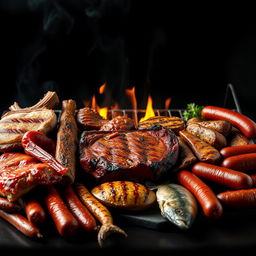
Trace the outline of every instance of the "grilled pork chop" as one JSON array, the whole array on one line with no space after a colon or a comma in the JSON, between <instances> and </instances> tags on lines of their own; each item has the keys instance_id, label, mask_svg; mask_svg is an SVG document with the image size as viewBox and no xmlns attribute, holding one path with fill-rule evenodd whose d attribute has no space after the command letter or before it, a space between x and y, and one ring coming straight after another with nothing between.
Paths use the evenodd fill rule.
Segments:
<instances>
[{"instance_id":1,"label":"grilled pork chop","mask_svg":"<svg viewBox=\"0 0 256 256\"><path fill-rule=\"evenodd\" d=\"M40 132L47 133L53 129L56 125L57 119L56 115L53 110L47 109L37 109L35 110L24 110L12 111L7 113L1 118L0 123L0 152L4 152L11 151L22 148L21 144L21 140L24 133L30 130L38 131Z\"/></svg>"},{"instance_id":2,"label":"grilled pork chop","mask_svg":"<svg viewBox=\"0 0 256 256\"><path fill-rule=\"evenodd\" d=\"M89 130L94 130L111 131L130 130L134 128L135 127L134 123L132 119L126 116L117 116L110 120L109 120L102 118L96 110L86 107L79 110L77 114L77 121L84 129Z\"/></svg>"},{"instance_id":3,"label":"grilled pork chop","mask_svg":"<svg viewBox=\"0 0 256 256\"><path fill-rule=\"evenodd\" d=\"M62 176L59 174L47 164L43 163L40 163L34 158L25 154L17 153L5 153L0 156L0 195L7 197L8 200L13 201L17 200L20 196L26 193L34 187L39 184L44 185L49 185L58 182L62 179Z\"/></svg>"},{"instance_id":4,"label":"grilled pork chop","mask_svg":"<svg viewBox=\"0 0 256 256\"><path fill-rule=\"evenodd\" d=\"M105 131L83 132L81 136L80 145L80 162L83 169L100 181L121 180L144 181L148 180L155 181L159 180L167 174L169 169L176 163L178 155L179 147L178 141L176 135L169 129L158 126L149 130L127 131L109 132Z\"/></svg>"}]
</instances>

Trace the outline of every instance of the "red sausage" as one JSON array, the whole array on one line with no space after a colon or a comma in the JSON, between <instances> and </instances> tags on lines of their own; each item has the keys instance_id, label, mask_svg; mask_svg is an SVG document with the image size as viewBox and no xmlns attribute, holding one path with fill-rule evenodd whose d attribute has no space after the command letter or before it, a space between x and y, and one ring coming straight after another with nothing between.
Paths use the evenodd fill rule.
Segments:
<instances>
[{"instance_id":1,"label":"red sausage","mask_svg":"<svg viewBox=\"0 0 256 256\"><path fill-rule=\"evenodd\" d=\"M23 200L24 208L26 215L29 221L35 225L35 226L39 226L40 225L44 222L46 215L45 211L40 203L40 202L33 198L26 198L26 196Z\"/></svg>"},{"instance_id":2,"label":"red sausage","mask_svg":"<svg viewBox=\"0 0 256 256\"><path fill-rule=\"evenodd\" d=\"M0 197L0 210L3 210L7 212L17 212L21 210L21 206L17 203L15 202L11 202L5 198Z\"/></svg>"},{"instance_id":3,"label":"red sausage","mask_svg":"<svg viewBox=\"0 0 256 256\"><path fill-rule=\"evenodd\" d=\"M256 123L252 120L246 116L242 114L229 109L219 107L215 106L207 106L202 109L202 110L201 114L203 118L214 120L226 120L231 122L233 126L234 126L240 130L245 136L251 139L256 138Z\"/></svg>"},{"instance_id":4,"label":"red sausage","mask_svg":"<svg viewBox=\"0 0 256 256\"><path fill-rule=\"evenodd\" d=\"M45 163L46 163L59 173L63 174L69 170L66 168L57 161L52 155L52 149L53 143L52 145L52 140L47 137L44 133L33 131L27 131L23 136L22 141L22 145L26 153ZM50 145L46 144L49 143Z\"/></svg>"},{"instance_id":5,"label":"red sausage","mask_svg":"<svg viewBox=\"0 0 256 256\"><path fill-rule=\"evenodd\" d=\"M256 188L251 188L253 189L246 189L230 191L223 192L218 194L217 196L223 205L233 207L256 207Z\"/></svg>"},{"instance_id":6,"label":"red sausage","mask_svg":"<svg viewBox=\"0 0 256 256\"><path fill-rule=\"evenodd\" d=\"M76 194L71 186L67 186L64 190L64 199L67 206L71 212L75 217L79 223L84 229L88 231L92 231L97 229L97 224L95 219L89 211L85 206L80 200Z\"/></svg>"},{"instance_id":7,"label":"red sausage","mask_svg":"<svg viewBox=\"0 0 256 256\"><path fill-rule=\"evenodd\" d=\"M248 153L250 154L245 154L233 156L229 157L224 160L223 161L221 165L224 167L232 169L239 171L247 171L251 170L256 169L256 153Z\"/></svg>"},{"instance_id":8,"label":"red sausage","mask_svg":"<svg viewBox=\"0 0 256 256\"><path fill-rule=\"evenodd\" d=\"M194 174L186 170L183 170L178 173L178 181L192 193L197 199L201 206L204 213L207 217L214 218L218 218L222 216L223 210L222 206L217 198L214 193L209 186L208 186L199 178Z\"/></svg>"},{"instance_id":9,"label":"red sausage","mask_svg":"<svg viewBox=\"0 0 256 256\"><path fill-rule=\"evenodd\" d=\"M48 186L48 189L45 198L44 198L46 206L53 220L60 235L64 237L68 237L71 236L76 233L77 229L78 229L79 225L77 221L68 209L58 192L54 187L55 186Z\"/></svg>"},{"instance_id":10,"label":"red sausage","mask_svg":"<svg viewBox=\"0 0 256 256\"><path fill-rule=\"evenodd\" d=\"M256 144L250 144L248 145L242 145L229 147L225 147L220 150L221 155L225 158L236 155L251 153L256 153Z\"/></svg>"},{"instance_id":11,"label":"red sausage","mask_svg":"<svg viewBox=\"0 0 256 256\"><path fill-rule=\"evenodd\" d=\"M253 182L253 185L255 188L256 184L256 174L251 174L248 176L250 176Z\"/></svg>"},{"instance_id":12,"label":"red sausage","mask_svg":"<svg viewBox=\"0 0 256 256\"><path fill-rule=\"evenodd\" d=\"M253 183L252 178L248 175L244 173L223 167L221 167L205 163L197 163L192 167L192 171L195 175L220 184L234 189L239 189L252 187Z\"/></svg>"},{"instance_id":13,"label":"red sausage","mask_svg":"<svg viewBox=\"0 0 256 256\"><path fill-rule=\"evenodd\" d=\"M0 217L4 219L25 235L32 238L39 238L43 236L40 233L38 228L36 227L28 220L22 215L18 213L8 213L1 210L0 211Z\"/></svg>"}]
</instances>

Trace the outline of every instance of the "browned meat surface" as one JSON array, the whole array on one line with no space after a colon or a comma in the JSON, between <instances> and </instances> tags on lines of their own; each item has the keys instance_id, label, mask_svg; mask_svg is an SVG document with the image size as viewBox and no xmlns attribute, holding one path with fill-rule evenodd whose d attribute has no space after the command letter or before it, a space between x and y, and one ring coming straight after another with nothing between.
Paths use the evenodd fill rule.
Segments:
<instances>
[{"instance_id":1,"label":"browned meat surface","mask_svg":"<svg viewBox=\"0 0 256 256\"><path fill-rule=\"evenodd\" d=\"M77 121L84 129L89 130L99 130L108 120L102 118L97 111L91 108L87 107L86 107L78 110L77 117Z\"/></svg>"},{"instance_id":2,"label":"browned meat surface","mask_svg":"<svg viewBox=\"0 0 256 256\"><path fill-rule=\"evenodd\" d=\"M207 143L203 141L197 137L184 130L179 132L181 137L191 149L197 157L199 161L211 163L215 163L219 161L221 158L221 156L218 150Z\"/></svg>"},{"instance_id":3,"label":"browned meat surface","mask_svg":"<svg viewBox=\"0 0 256 256\"><path fill-rule=\"evenodd\" d=\"M177 162L174 169L177 170L179 170L184 169L189 167L198 160L191 150L186 144L183 139L179 136L177 136L179 144L179 154Z\"/></svg>"},{"instance_id":4,"label":"browned meat surface","mask_svg":"<svg viewBox=\"0 0 256 256\"><path fill-rule=\"evenodd\" d=\"M102 180L106 181L113 180L131 180L135 181L148 180L157 180L164 176L168 171L177 161L179 147L177 138L171 130L160 127L155 128L157 129L148 130L109 132L104 131L92 132L83 132L81 137L80 146L80 163L84 170L93 176L98 180Z\"/></svg>"},{"instance_id":5,"label":"browned meat surface","mask_svg":"<svg viewBox=\"0 0 256 256\"><path fill-rule=\"evenodd\" d=\"M179 117L174 116L170 117L164 116L156 116L149 118L146 120L139 123L139 129L148 129L154 126L155 125L160 125L166 128L173 130L173 131L177 136L179 132L179 131L184 129L185 125L184 121Z\"/></svg>"},{"instance_id":6,"label":"browned meat surface","mask_svg":"<svg viewBox=\"0 0 256 256\"><path fill-rule=\"evenodd\" d=\"M212 129L205 127L201 126L200 123L192 123L187 126L186 130L192 134L198 137L202 140L206 142L214 147L219 148L225 147L227 145L227 141L224 135Z\"/></svg>"},{"instance_id":7,"label":"browned meat surface","mask_svg":"<svg viewBox=\"0 0 256 256\"><path fill-rule=\"evenodd\" d=\"M126 116L118 116L116 117L115 117L111 120L105 123L100 129L102 131L117 131L126 130L130 130L134 128L136 128L135 127L134 123L132 119Z\"/></svg>"},{"instance_id":8,"label":"browned meat surface","mask_svg":"<svg viewBox=\"0 0 256 256\"><path fill-rule=\"evenodd\" d=\"M231 132L227 138L228 140L228 146L233 146L246 145L250 144L250 140L241 132L236 128L234 127L233 126Z\"/></svg>"},{"instance_id":9,"label":"browned meat surface","mask_svg":"<svg viewBox=\"0 0 256 256\"><path fill-rule=\"evenodd\" d=\"M26 132L31 130L46 133L54 129L57 123L57 119L56 115L53 110L47 109L38 109L36 110L22 110L12 111L7 113L1 118L0 123L0 152L12 151L21 148L21 141L22 137Z\"/></svg>"},{"instance_id":10,"label":"browned meat surface","mask_svg":"<svg viewBox=\"0 0 256 256\"><path fill-rule=\"evenodd\" d=\"M25 154L17 153L5 153L0 156L0 195L7 197L8 200L13 201L17 199L22 195L26 193L37 185L47 185L59 182L63 177L60 175L48 165L43 163L40 163L34 158Z\"/></svg>"}]
</instances>

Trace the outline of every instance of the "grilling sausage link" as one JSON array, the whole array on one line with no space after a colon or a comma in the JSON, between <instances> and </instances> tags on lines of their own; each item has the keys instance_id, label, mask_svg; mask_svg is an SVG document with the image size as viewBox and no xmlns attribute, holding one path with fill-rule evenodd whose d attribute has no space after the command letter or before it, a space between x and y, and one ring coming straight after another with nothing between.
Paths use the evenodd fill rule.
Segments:
<instances>
[{"instance_id":1,"label":"grilling sausage link","mask_svg":"<svg viewBox=\"0 0 256 256\"><path fill-rule=\"evenodd\" d=\"M73 183L75 178L76 158L76 153L77 145L78 137L77 139L78 130L75 117L76 106L76 102L73 100L64 100L62 103L62 114L60 120L60 124L57 135L56 152L55 157L58 162L69 170L63 175L63 183L69 183L67 184Z\"/></svg>"},{"instance_id":2,"label":"grilling sausage link","mask_svg":"<svg viewBox=\"0 0 256 256\"><path fill-rule=\"evenodd\" d=\"M117 233L122 235L126 237L127 236L126 232L117 226L113 224L113 219L111 214L107 208L101 203L89 192L85 186L80 183L79 183L77 184L76 185L76 190L81 200L86 206L100 222L102 225L99 231L98 236L98 242L101 247L103 247L104 242L107 237L113 233Z\"/></svg>"},{"instance_id":3,"label":"grilling sausage link","mask_svg":"<svg viewBox=\"0 0 256 256\"><path fill-rule=\"evenodd\" d=\"M8 222L25 235L31 238L41 238L42 236L39 231L39 229L35 226L28 220L22 215L18 213L8 213L2 210L0 210L0 217L7 221Z\"/></svg>"},{"instance_id":4,"label":"grilling sausage link","mask_svg":"<svg viewBox=\"0 0 256 256\"><path fill-rule=\"evenodd\" d=\"M223 161L221 165L224 167L232 169L239 171L247 171L256 169L256 153L247 153L249 154L244 154L232 156L225 159Z\"/></svg>"},{"instance_id":5,"label":"grilling sausage link","mask_svg":"<svg viewBox=\"0 0 256 256\"><path fill-rule=\"evenodd\" d=\"M97 224L95 219L89 211L85 206L80 200L73 189L71 185L64 187L63 197L66 204L69 209L74 216L82 227L87 231L92 231L97 229Z\"/></svg>"},{"instance_id":6,"label":"grilling sausage link","mask_svg":"<svg viewBox=\"0 0 256 256\"><path fill-rule=\"evenodd\" d=\"M192 123L187 126L186 130L192 134L198 137L202 140L206 142L216 148L221 148L227 145L227 142L225 136L220 133L212 129L201 126L200 123Z\"/></svg>"},{"instance_id":7,"label":"grilling sausage link","mask_svg":"<svg viewBox=\"0 0 256 256\"><path fill-rule=\"evenodd\" d=\"M0 198L0 210L3 210L7 212L17 212L21 210L21 206L16 202L12 202L5 198L1 197Z\"/></svg>"},{"instance_id":8,"label":"grilling sausage link","mask_svg":"<svg viewBox=\"0 0 256 256\"><path fill-rule=\"evenodd\" d=\"M244 173L223 167L218 166L205 163L196 163L192 168L192 172L196 175L200 177L220 184L234 189L239 189L252 187L253 183L253 182L252 178L248 175Z\"/></svg>"},{"instance_id":9,"label":"grilling sausage link","mask_svg":"<svg viewBox=\"0 0 256 256\"><path fill-rule=\"evenodd\" d=\"M222 216L223 210L221 203L219 201L210 187L206 185L203 181L194 174L186 170L183 170L179 172L177 177L180 184L187 188L197 199L202 208L203 211L206 216L212 218L218 218Z\"/></svg>"},{"instance_id":10,"label":"grilling sausage link","mask_svg":"<svg viewBox=\"0 0 256 256\"><path fill-rule=\"evenodd\" d=\"M218 194L217 196L223 205L223 206L234 207L239 207L237 208L244 207L255 207L256 205L256 188L252 188L250 189L245 189L230 191L223 192Z\"/></svg>"},{"instance_id":11,"label":"grilling sausage link","mask_svg":"<svg viewBox=\"0 0 256 256\"><path fill-rule=\"evenodd\" d=\"M245 145L229 147L225 147L220 150L221 155L225 158L232 156L243 154L252 153L256 153L256 144L248 144L250 145Z\"/></svg>"},{"instance_id":12,"label":"grilling sausage link","mask_svg":"<svg viewBox=\"0 0 256 256\"><path fill-rule=\"evenodd\" d=\"M199 160L200 161L205 162L214 163L218 162L221 158L219 151L207 143L201 140L197 137L184 130L182 131L179 132L179 133L181 137L190 147Z\"/></svg>"},{"instance_id":13,"label":"grilling sausage link","mask_svg":"<svg viewBox=\"0 0 256 256\"><path fill-rule=\"evenodd\" d=\"M64 237L68 237L73 235L74 234L75 234L78 229L79 225L77 221L68 209L64 202L63 201L59 193L54 186L49 186L48 185L46 194L44 198L45 203L48 210L53 220L60 235Z\"/></svg>"},{"instance_id":14,"label":"grilling sausage link","mask_svg":"<svg viewBox=\"0 0 256 256\"><path fill-rule=\"evenodd\" d=\"M234 126L240 130L244 135L250 139L256 138L256 123L252 120L246 116L240 113L228 109L215 106L207 106L203 108L201 113L203 117L207 119L222 120L226 120L231 122L233 126Z\"/></svg>"}]
</instances>

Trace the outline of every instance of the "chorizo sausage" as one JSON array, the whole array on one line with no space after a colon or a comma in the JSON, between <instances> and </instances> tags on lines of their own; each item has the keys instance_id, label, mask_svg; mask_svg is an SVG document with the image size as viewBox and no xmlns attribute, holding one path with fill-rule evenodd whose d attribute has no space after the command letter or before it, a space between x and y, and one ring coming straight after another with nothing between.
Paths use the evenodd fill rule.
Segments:
<instances>
[{"instance_id":1,"label":"chorizo sausage","mask_svg":"<svg viewBox=\"0 0 256 256\"><path fill-rule=\"evenodd\" d=\"M232 169L239 171L247 171L251 170L256 169L256 153L250 153L246 154L243 154L229 157L223 160L221 165L224 167Z\"/></svg>"},{"instance_id":2,"label":"chorizo sausage","mask_svg":"<svg viewBox=\"0 0 256 256\"><path fill-rule=\"evenodd\" d=\"M197 163L192 167L192 171L195 175L220 184L234 189L239 189L252 187L253 183L252 178L248 175L244 173L223 167L221 167L205 163Z\"/></svg>"},{"instance_id":3,"label":"chorizo sausage","mask_svg":"<svg viewBox=\"0 0 256 256\"><path fill-rule=\"evenodd\" d=\"M180 184L187 188L196 198L201 206L204 213L207 217L214 218L218 218L222 216L223 210L223 209L221 204L214 193L211 188L207 185L199 178L194 174L186 170L183 170L179 172L177 177Z\"/></svg>"},{"instance_id":4,"label":"chorizo sausage","mask_svg":"<svg viewBox=\"0 0 256 256\"><path fill-rule=\"evenodd\" d=\"M86 207L80 200L71 186L71 185L64 187L63 196L64 200L67 206L79 223L86 231L92 231L97 229L97 224L95 219Z\"/></svg>"},{"instance_id":5,"label":"chorizo sausage","mask_svg":"<svg viewBox=\"0 0 256 256\"><path fill-rule=\"evenodd\" d=\"M21 206L16 202L12 202L5 198L1 197L0 198L0 210L3 210L7 212L17 212L21 210Z\"/></svg>"},{"instance_id":6,"label":"chorizo sausage","mask_svg":"<svg viewBox=\"0 0 256 256\"><path fill-rule=\"evenodd\" d=\"M35 226L21 214L19 213L8 213L4 211L0 210L0 217L4 219L25 235L32 238L41 238L42 236L39 231L39 229Z\"/></svg>"},{"instance_id":7,"label":"chorizo sausage","mask_svg":"<svg viewBox=\"0 0 256 256\"><path fill-rule=\"evenodd\" d=\"M256 205L256 188L253 188L249 189L243 189L239 190L227 191L220 193L217 196L218 198L224 206L235 207L255 207Z\"/></svg>"},{"instance_id":8,"label":"chorizo sausage","mask_svg":"<svg viewBox=\"0 0 256 256\"><path fill-rule=\"evenodd\" d=\"M73 235L74 234L75 234L79 227L79 225L77 221L68 209L56 188L52 185L51 186L47 186L47 190L46 194L44 198L45 204L51 216L60 235L64 237L68 237Z\"/></svg>"},{"instance_id":9,"label":"chorizo sausage","mask_svg":"<svg viewBox=\"0 0 256 256\"><path fill-rule=\"evenodd\" d=\"M243 154L252 153L256 153L256 144L250 144L248 145L244 145L228 147L225 147L220 150L220 154L225 158L229 158L227 157Z\"/></svg>"},{"instance_id":10,"label":"chorizo sausage","mask_svg":"<svg viewBox=\"0 0 256 256\"><path fill-rule=\"evenodd\" d=\"M205 106L202 110L201 114L203 118L215 120L226 120L231 122L233 126L234 126L240 130L247 138L251 139L256 138L256 123L248 117L242 114L232 110L215 106Z\"/></svg>"}]
</instances>

